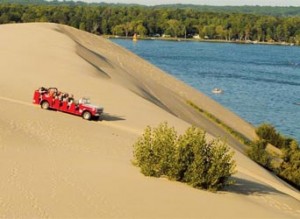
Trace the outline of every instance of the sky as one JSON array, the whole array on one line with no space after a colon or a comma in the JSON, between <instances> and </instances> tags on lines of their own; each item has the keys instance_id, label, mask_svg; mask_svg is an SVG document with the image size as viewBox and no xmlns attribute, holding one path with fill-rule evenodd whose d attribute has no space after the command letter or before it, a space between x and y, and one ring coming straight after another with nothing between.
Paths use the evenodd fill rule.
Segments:
<instances>
[{"instance_id":1,"label":"sky","mask_svg":"<svg viewBox=\"0 0 300 219\"><path fill-rule=\"evenodd\" d=\"M228 5L234 6L239 5L251 5L272 6L300 6L300 0L82 0L80 1L89 2L96 2L117 3L135 3L145 5L149 5L168 4L172 4L176 3L187 4L210 5L223 5L221 6Z\"/></svg>"}]
</instances>

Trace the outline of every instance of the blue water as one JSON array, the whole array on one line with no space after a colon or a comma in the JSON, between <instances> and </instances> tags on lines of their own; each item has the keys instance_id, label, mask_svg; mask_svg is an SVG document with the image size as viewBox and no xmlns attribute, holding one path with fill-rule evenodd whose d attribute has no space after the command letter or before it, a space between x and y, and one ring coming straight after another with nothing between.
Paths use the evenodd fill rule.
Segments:
<instances>
[{"instance_id":1,"label":"blue water","mask_svg":"<svg viewBox=\"0 0 300 219\"><path fill-rule=\"evenodd\" d=\"M300 105L295 104L300 102L300 47L290 46L259 45L219 43L193 42L184 42L149 40L134 42L130 40L113 39L114 42L128 49L147 60L172 75L204 93L236 113L247 121L256 126L265 122L270 123L275 126L277 130L287 136L295 138L300 142ZM223 89L225 93L217 95L210 92L216 87Z\"/></svg>"}]
</instances>

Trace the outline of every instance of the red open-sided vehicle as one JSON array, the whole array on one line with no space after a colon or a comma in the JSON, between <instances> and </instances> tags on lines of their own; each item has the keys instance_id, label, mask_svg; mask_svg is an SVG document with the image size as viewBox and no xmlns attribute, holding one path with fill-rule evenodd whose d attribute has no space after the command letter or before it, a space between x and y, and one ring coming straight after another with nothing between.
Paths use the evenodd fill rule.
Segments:
<instances>
[{"instance_id":1,"label":"red open-sided vehicle","mask_svg":"<svg viewBox=\"0 0 300 219\"><path fill-rule=\"evenodd\" d=\"M51 109L68 113L80 116L86 120L90 120L93 118L98 118L103 112L103 108L95 105L91 104L89 98L82 98L77 101L72 97L74 96L64 92L57 91L59 90L53 87L47 88L42 87L34 91L33 103L41 105L41 109Z\"/></svg>"}]
</instances>

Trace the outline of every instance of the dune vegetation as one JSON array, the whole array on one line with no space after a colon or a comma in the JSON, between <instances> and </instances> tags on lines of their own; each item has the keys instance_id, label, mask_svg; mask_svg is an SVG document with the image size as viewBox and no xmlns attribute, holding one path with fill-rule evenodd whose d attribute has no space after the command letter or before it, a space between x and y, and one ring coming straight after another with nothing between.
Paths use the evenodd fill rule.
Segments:
<instances>
[{"instance_id":1,"label":"dune vegetation","mask_svg":"<svg viewBox=\"0 0 300 219\"><path fill-rule=\"evenodd\" d=\"M167 123L162 123L156 128L152 128L148 126L145 130L143 135L137 141L134 145L134 159L133 163L140 167L143 174L147 176L154 176L156 177L165 176L171 179L189 184L196 188L206 189L214 191L219 190L226 186L235 183L230 177L235 171L236 163L232 160L233 156L233 153L225 143L223 143L219 140L207 141L205 132L199 128L193 127L188 128L183 135L178 136L174 128L175 127L169 127Z\"/></svg>"},{"instance_id":2,"label":"dune vegetation","mask_svg":"<svg viewBox=\"0 0 300 219\"><path fill-rule=\"evenodd\" d=\"M268 169L272 171L298 189L300 189L300 148L298 142L294 139L285 137L278 132L276 130L272 125L268 124L263 124L256 128L256 132L260 139L252 143L250 148L248 152L249 157L261 165ZM280 151L275 152L266 148L268 144L275 146Z\"/></svg>"}]
</instances>

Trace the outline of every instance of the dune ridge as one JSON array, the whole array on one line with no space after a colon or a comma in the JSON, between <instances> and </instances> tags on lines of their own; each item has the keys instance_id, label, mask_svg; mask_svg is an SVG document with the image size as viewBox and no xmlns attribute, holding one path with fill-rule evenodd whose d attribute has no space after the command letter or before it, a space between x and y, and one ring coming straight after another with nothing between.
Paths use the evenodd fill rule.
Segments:
<instances>
[{"instance_id":1,"label":"dune ridge","mask_svg":"<svg viewBox=\"0 0 300 219\"><path fill-rule=\"evenodd\" d=\"M201 218L300 218L300 197L298 192L247 158L242 152L241 145L234 139L229 138L228 143L236 151L235 158L237 162L238 173L234 177L238 183L217 194L194 189L186 185L162 179L144 177L131 163L133 143L147 125L155 126L165 120L181 133L192 124L198 125L206 130L212 136L229 136L226 132L190 107L185 101L190 100L251 139L256 137L252 126L228 110L199 92L179 81L135 55L103 38L62 25L42 23L20 24L0 25L0 63L2 67L0 74L0 172L1 179L0 188L0 217L9 218ZM45 111L31 104L33 91L40 86L56 86L64 91L72 92L77 97L89 95L93 101L104 106L105 112L101 121L88 122L74 116L53 111Z\"/></svg>"}]
</instances>

